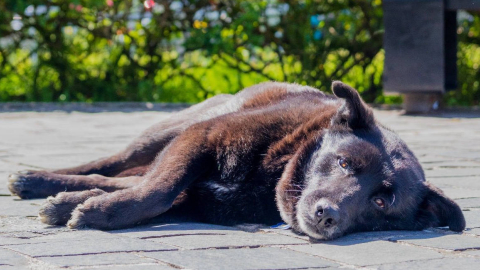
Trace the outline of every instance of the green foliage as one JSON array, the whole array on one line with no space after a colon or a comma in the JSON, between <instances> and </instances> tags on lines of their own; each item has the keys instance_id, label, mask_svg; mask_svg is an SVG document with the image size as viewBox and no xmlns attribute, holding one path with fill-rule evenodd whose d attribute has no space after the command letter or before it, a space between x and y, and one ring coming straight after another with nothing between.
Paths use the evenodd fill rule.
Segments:
<instances>
[{"instance_id":1,"label":"green foliage","mask_svg":"<svg viewBox=\"0 0 480 270\"><path fill-rule=\"evenodd\" d=\"M480 105L480 16L467 16L470 14L463 14L464 19L461 20L457 31L459 39L458 54L458 88L454 91L449 91L445 97L445 101L447 105L460 105L465 106Z\"/></svg>"},{"instance_id":2,"label":"green foliage","mask_svg":"<svg viewBox=\"0 0 480 270\"><path fill-rule=\"evenodd\" d=\"M219 93L234 93L248 86L267 80L287 81L311 85L328 92L331 81L340 79L358 88L368 102L387 103L398 102L398 98L386 97L381 93L384 54L382 47L383 30L381 0L238 0L230 1L208 0L155 0L155 5L149 11L144 7L143 0L3 0L0 4L0 101L140 101L197 102ZM449 94L454 104L467 104L478 101L478 88L478 61L472 54L478 55L478 46L469 40L462 40L460 71L468 70L461 86L462 94ZM478 38L478 17L474 22L468 21L464 30L473 33L471 38Z\"/></svg>"}]
</instances>

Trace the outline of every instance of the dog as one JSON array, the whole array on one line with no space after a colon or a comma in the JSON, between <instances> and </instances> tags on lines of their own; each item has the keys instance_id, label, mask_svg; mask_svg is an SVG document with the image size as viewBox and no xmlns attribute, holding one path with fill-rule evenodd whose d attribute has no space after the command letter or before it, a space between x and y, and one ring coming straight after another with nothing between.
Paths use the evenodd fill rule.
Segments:
<instances>
[{"instance_id":1,"label":"dog","mask_svg":"<svg viewBox=\"0 0 480 270\"><path fill-rule=\"evenodd\" d=\"M124 150L112 156L77 167L50 171L24 171L9 176L9 190L23 199L49 196L38 214L42 222L53 225L66 225L71 228L92 228L108 230L130 227L146 222L156 217L182 217L194 221L225 225L233 225L246 223L275 224L283 220L296 232L315 239L330 240L352 232L387 230L420 230L431 227L448 226L450 230L459 232L465 229L465 219L458 205L425 180L425 175L417 159L398 135L375 120L372 110L364 102L354 88L336 80L332 84L333 96L311 87L277 82L268 82L249 87L234 95L219 95L181 111L148 129Z\"/></svg>"}]
</instances>

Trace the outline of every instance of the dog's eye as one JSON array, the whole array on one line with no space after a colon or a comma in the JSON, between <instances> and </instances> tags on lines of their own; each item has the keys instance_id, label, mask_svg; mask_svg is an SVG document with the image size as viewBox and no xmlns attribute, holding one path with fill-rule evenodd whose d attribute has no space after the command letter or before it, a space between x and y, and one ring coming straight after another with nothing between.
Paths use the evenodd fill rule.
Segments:
<instances>
[{"instance_id":1,"label":"dog's eye","mask_svg":"<svg viewBox=\"0 0 480 270\"><path fill-rule=\"evenodd\" d=\"M373 200L376 205L381 208L384 209L386 205L385 206L385 201L381 198L376 198Z\"/></svg>"},{"instance_id":2,"label":"dog's eye","mask_svg":"<svg viewBox=\"0 0 480 270\"><path fill-rule=\"evenodd\" d=\"M343 169L347 169L349 166L349 165L346 159L344 158L339 158L338 161L339 166L343 168Z\"/></svg>"}]
</instances>

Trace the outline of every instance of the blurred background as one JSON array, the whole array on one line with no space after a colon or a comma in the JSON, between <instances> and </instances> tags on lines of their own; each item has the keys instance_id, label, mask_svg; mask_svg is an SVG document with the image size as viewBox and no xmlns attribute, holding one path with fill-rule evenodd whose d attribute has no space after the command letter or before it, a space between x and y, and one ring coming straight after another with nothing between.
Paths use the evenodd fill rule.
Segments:
<instances>
[{"instance_id":1,"label":"blurred background","mask_svg":"<svg viewBox=\"0 0 480 270\"><path fill-rule=\"evenodd\" d=\"M285 1L233 0L227 1L205 0L0 0L0 101L80 101L84 102L109 101L198 102L220 93L234 93L248 86L267 80L295 82L316 87L328 92L332 80L342 80L357 88L367 102L381 104L401 103L400 96L383 95L382 84L384 53L382 46L384 32L382 0L323 0ZM477 13L461 11L457 14L458 26L458 89L443 96L446 105L461 106L480 105L480 17Z\"/></svg>"}]
</instances>

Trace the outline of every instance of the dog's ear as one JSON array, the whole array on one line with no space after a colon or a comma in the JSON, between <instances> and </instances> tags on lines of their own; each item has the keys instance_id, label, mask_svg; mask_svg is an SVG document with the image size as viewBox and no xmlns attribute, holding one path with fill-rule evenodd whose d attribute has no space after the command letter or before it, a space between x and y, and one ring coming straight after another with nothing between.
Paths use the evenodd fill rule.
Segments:
<instances>
[{"instance_id":1,"label":"dog's ear","mask_svg":"<svg viewBox=\"0 0 480 270\"><path fill-rule=\"evenodd\" d=\"M371 126L375 123L372 110L368 106L361 98L358 92L353 88L346 84L339 81L333 81L332 86L332 90L335 95L340 98L345 99L345 104L340 108L335 116L332 120L332 125L345 125L353 129L367 128Z\"/></svg>"},{"instance_id":2,"label":"dog's ear","mask_svg":"<svg viewBox=\"0 0 480 270\"><path fill-rule=\"evenodd\" d=\"M419 209L417 216L417 222L419 222L423 228L430 227L439 227L448 226L450 230L460 232L464 230L466 225L465 219L459 206L452 200L444 195L444 193L439 189L428 183L425 184L426 190L425 197L424 197Z\"/></svg>"}]
</instances>

